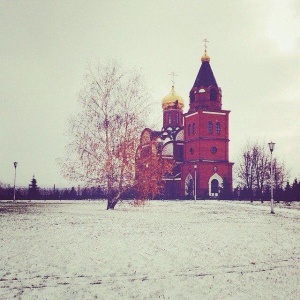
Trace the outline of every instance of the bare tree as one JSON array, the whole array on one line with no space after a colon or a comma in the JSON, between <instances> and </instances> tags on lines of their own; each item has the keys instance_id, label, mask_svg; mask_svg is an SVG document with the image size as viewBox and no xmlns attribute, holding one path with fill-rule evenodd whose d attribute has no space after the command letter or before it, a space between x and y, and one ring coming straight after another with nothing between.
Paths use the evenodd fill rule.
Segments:
<instances>
[{"instance_id":1,"label":"bare tree","mask_svg":"<svg viewBox=\"0 0 300 300\"><path fill-rule=\"evenodd\" d=\"M241 160L237 165L237 169L236 170L238 179L240 185L246 187L247 191L252 195L252 192L255 186L261 188L262 184L264 181L265 171L262 167L264 162L264 153L257 143L253 144L249 141L242 151Z\"/></svg>"},{"instance_id":2,"label":"bare tree","mask_svg":"<svg viewBox=\"0 0 300 300\"><path fill-rule=\"evenodd\" d=\"M256 164L255 165L255 188L259 197L261 197L262 194L265 186L266 180L267 177L270 171L269 165L268 165L270 157L266 149L267 148L262 145L260 145L256 144L255 146L254 144L254 152Z\"/></svg>"},{"instance_id":3,"label":"bare tree","mask_svg":"<svg viewBox=\"0 0 300 300\"><path fill-rule=\"evenodd\" d=\"M273 174L274 186L275 190L282 189L287 182L289 177L290 177L290 170L287 169L284 163L279 162L277 158L274 158L272 164L273 170Z\"/></svg>"},{"instance_id":4,"label":"bare tree","mask_svg":"<svg viewBox=\"0 0 300 300\"><path fill-rule=\"evenodd\" d=\"M157 144L153 141L152 143L143 148L139 147L136 154L136 186L135 184L136 195L139 200L143 201L146 199L153 199L155 196L163 194L165 185L165 179L167 176L172 174L173 167L176 165L173 159L167 158L162 157L157 148Z\"/></svg>"},{"instance_id":5,"label":"bare tree","mask_svg":"<svg viewBox=\"0 0 300 300\"><path fill-rule=\"evenodd\" d=\"M85 77L84 85L79 97L81 111L69 120L70 128L69 132L71 139L66 149L66 157L59 160L62 172L65 177L73 181L82 182L88 186L99 186L106 191L108 198L107 209L113 209L124 192L133 185L135 177L135 153L138 145L141 128L145 126L144 122L146 115L148 99L148 93L140 74L136 70L125 71L114 61L110 61L104 65L100 64L94 68L90 67Z\"/></svg>"},{"instance_id":6,"label":"bare tree","mask_svg":"<svg viewBox=\"0 0 300 300\"><path fill-rule=\"evenodd\" d=\"M236 163L236 176L238 180L239 184L247 189L249 198L253 197L255 191L257 197L261 197L264 191L270 184L270 173L271 167L270 154L266 143L260 144L257 142L251 142L249 141L241 152L240 158L240 162ZM282 161L281 164L276 158L273 161L274 180L276 189L282 188L284 183L286 182L289 175L289 173L286 169L285 165Z\"/></svg>"}]
</instances>

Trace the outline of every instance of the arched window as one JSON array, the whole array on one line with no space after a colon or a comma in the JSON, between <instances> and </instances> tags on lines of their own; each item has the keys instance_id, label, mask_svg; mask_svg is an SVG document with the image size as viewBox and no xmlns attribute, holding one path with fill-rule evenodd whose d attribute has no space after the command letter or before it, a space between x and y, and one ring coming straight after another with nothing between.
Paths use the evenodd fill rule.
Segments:
<instances>
[{"instance_id":1,"label":"arched window","mask_svg":"<svg viewBox=\"0 0 300 300\"><path fill-rule=\"evenodd\" d=\"M194 182L193 178L190 173L189 173L186 178L185 181L185 196L186 196L191 199L193 198Z\"/></svg>"},{"instance_id":2,"label":"arched window","mask_svg":"<svg viewBox=\"0 0 300 300\"><path fill-rule=\"evenodd\" d=\"M208 133L211 134L213 133L213 124L210 120L208 123Z\"/></svg>"},{"instance_id":3,"label":"arched window","mask_svg":"<svg viewBox=\"0 0 300 300\"><path fill-rule=\"evenodd\" d=\"M176 124L179 124L179 112L177 112L176 115Z\"/></svg>"},{"instance_id":4,"label":"arched window","mask_svg":"<svg viewBox=\"0 0 300 300\"><path fill-rule=\"evenodd\" d=\"M193 123L192 126L192 134L195 134L195 123Z\"/></svg>"},{"instance_id":5,"label":"arched window","mask_svg":"<svg viewBox=\"0 0 300 300\"><path fill-rule=\"evenodd\" d=\"M213 179L211 182L211 193L218 193L219 191L219 183L217 179Z\"/></svg>"},{"instance_id":6,"label":"arched window","mask_svg":"<svg viewBox=\"0 0 300 300\"><path fill-rule=\"evenodd\" d=\"M216 101L217 99L217 93L215 89L211 89L210 92L210 100L212 101Z\"/></svg>"},{"instance_id":7,"label":"arched window","mask_svg":"<svg viewBox=\"0 0 300 300\"><path fill-rule=\"evenodd\" d=\"M171 124L172 120L170 111L168 114L168 124Z\"/></svg>"},{"instance_id":8,"label":"arched window","mask_svg":"<svg viewBox=\"0 0 300 300\"><path fill-rule=\"evenodd\" d=\"M221 126L220 123L221 122L216 122L216 133L219 134L220 134L221 130L221 127L219 126Z\"/></svg>"},{"instance_id":9,"label":"arched window","mask_svg":"<svg viewBox=\"0 0 300 300\"><path fill-rule=\"evenodd\" d=\"M192 134L191 133L191 124L189 124L188 127L188 135Z\"/></svg>"}]
</instances>

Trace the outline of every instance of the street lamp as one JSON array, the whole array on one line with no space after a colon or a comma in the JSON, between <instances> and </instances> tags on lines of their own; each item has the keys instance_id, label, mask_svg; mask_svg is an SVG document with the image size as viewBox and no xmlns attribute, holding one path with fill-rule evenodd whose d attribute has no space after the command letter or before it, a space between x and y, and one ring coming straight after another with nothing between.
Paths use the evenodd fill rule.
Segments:
<instances>
[{"instance_id":1,"label":"street lamp","mask_svg":"<svg viewBox=\"0 0 300 300\"><path fill-rule=\"evenodd\" d=\"M238 200L241 200L240 197L241 190L239 185L238 184L237 191L237 196Z\"/></svg>"},{"instance_id":2,"label":"street lamp","mask_svg":"<svg viewBox=\"0 0 300 300\"><path fill-rule=\"evenodd\" d=\"M275 145L276 144L271 141L272 142L268 143L271 154L271 168L270 172L271 186L271 214L274 214L274 207L273 190L273 170L272 159L272 155Z\"/></svg>"},{"instance_id":3,"label":"street lamp","mask_svg":"<svg viewBox=\"0 0 300 300\"><path fill-rule=\"evenodd\" d=\"M13 164L15 169L14 180L14 190L13 201L17 200L15 198L16 195L15 194L16 178L16 170L18 162L14 162Z\"/></svg>"},{"instance_id":4,"label":"street lamp","mask_svg":"<svg viewBox=\"0 0 300 300\"><path fill-rule=\"evenodd\" d=\"M195 163L194 165L195 176L194 191L194 200L196 201L197 191L197 187L196 184L197 186L196 175L197 166Z\"/></svg>"}]
</instances>

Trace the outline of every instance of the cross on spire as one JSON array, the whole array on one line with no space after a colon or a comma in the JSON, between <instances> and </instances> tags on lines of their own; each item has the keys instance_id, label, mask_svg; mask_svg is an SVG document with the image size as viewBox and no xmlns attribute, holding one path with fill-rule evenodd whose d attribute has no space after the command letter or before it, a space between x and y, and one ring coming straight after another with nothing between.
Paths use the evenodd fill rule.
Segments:
<instances>
[{"instance_id":1,"label":"cross on spire","mask_svg":"<svg viewBox=\"0 0 300 300\"><path fill-rule=\"evenodd\" d=\"M203 40L204 44L205 52L207 51L207 43L209 42L206 38Z\"/></svg>"},{"instance_id":2,"label":"cross on spire","mask_svg":"<svg viewBox=\"0 0 300 300\"><path fill-rule=\"evenodd\" d=\"M175 76L179 76L177 74L176 75L174 71L169 74L168 75L172 76L172 80L171 81L174 87L175 83Z\"/></svg>"}]
</instances>

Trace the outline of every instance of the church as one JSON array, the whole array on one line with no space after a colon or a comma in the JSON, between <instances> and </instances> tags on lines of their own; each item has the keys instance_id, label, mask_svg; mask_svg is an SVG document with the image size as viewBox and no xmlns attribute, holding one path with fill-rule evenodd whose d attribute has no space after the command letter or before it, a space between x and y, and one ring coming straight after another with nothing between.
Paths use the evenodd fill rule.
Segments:
<instances>
[{"instance_id":1,"label":"church","mask_svg":"<svg viewBox=\"0 0 300 300\"><path fill-rule=\"evenodd\" d=\"M174 164L171 174L162 175L164 185L162 195L168 199L196 199L219 198L225 189L232 191L232 171L233 163L229 161L229 118L230 110L222 110L222 90L218 85L212 70L209 57L205 46L204 54L201 58L201 66L189 94L189 108L185 114L183 110L185 104L182 97L175 92L174 81L170 91L162 100L163 117L161 131L156 131L146 128L142 131L138 148L136 154L136 161L141 160L143 156L153 153L164 160L172 160Z\"/></svg>"}]
</instances>

